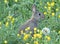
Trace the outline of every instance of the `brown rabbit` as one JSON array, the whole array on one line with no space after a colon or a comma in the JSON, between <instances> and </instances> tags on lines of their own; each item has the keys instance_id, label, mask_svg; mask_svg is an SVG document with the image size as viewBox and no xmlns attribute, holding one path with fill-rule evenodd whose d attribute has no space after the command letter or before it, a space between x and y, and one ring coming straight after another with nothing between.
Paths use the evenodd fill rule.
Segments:
<instances>
[{"instance_id":1,"label":"brown rabbit","mask_svg":"<svg viewBox=\"0 0 60 44\"><path fill-rule=\"evenodd\" d=\"M21 30L22 30L27 33L31 31L32 31L32 35L34 32L34 27L37 27L38 21L41 19L39 18L44 18L44 14L43 14L40 12L36 10L36 6L34 5L33 4L32 11L32 15L31 19L30 19L21 26L19 30L19 34L21 34ZM28 27L30 27L30 30L28 31L26 31L24 30Z\"/></svg>"}]
</instances>

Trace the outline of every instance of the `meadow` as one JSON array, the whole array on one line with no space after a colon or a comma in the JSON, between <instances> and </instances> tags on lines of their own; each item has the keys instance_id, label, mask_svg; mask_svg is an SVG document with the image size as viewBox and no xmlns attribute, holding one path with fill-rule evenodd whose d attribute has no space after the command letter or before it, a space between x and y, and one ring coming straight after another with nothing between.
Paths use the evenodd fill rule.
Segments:
<instances>
[{"instance_id":1,"label":"meadow","mask_svg":"<svg viewBox=\"0 0 60 44\"><path fill-rule=\"evenodd\" d=\"M22 33L25 35L23 36L19 34L18 33L19 27L25 22L29 19L30 19L30 18L32 14L32 6L34 3L34 1L32 0L0 0L0 44L60 44L60 0L35 0L36 2L35 1L38 10L44 14L45 16L44 20L40 19L40 21L38 27L34 28L35 33L33 37L29 34ZM45 26L46 27L50 29L50 34L45 36L42 32L42 30ZM29 27L26 28L29 29Z\"/></svg>"}]
</instances>

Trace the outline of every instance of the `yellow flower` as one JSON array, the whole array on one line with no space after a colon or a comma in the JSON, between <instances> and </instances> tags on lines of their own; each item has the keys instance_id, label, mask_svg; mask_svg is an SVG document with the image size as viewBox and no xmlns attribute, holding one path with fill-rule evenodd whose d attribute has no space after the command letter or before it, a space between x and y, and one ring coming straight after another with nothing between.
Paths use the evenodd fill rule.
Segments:
<instances>
[{"instance_id":1,"label":"yellow flower","mask_svg":"<svg viewBox=\"0 0 60 44\"><path fill-rule=\"evenodd\" d=\"M3 1L7 4L9 2L6 0Z\"/></svg>"},{"instance_id":2,"label":"yellow flower","mask_svg":"<svg viewBox=\"0 0 60 44\"><path fill-rule=\"evenodd\" d=\"M18 38L20 35L21 34L17 34Z\"/></svg>"},{"instance_id":3,"label":"yellow flower","mask_svg":"<svg viewBox=\"0 0 60 44\"><path fill-rule=\"evenodd\" d=\"M48 36L45 36L46 39Z\"/></svg>"},{"instance_id":4,"label":"yellow flower","mask_svg":"<svg viewBox=\"0 0 60 44\"><path fill-rule=\"evenodd\" d=\"M30 31L30 34L32 34L32 31Z\"/></svg>"},{"instance_id":5,"label":"yellow flower","mask_svg":"<svg viewBox=\"0 0 60 44\"><path fill-rule=\"evenodd\" d=\"M12 18L13 21L16 19Z\"/></svg>"},{"instance_id":6,"label":"yellow flower","mask_svg":"<svg viewBox=\"0 0 60 44\"><path fill-rule=\"evenodd\" d=\"M48 7L48 10L51 10L51 7Z\"/></svg>"},{"instance_id":7,"label":"yellow flower","mask_svg":"<svg viewBox=\"0 0 60 44\"><path fill-rule=\"evenodd\" d=\"M22 29L21 32L22 35L24 33Z\"/></svg>"},{"instance_id":8,"label":"yellow flower","mask_svg":"<svg viewBox=\"0 0 60 44\"><path fill-rule=\"evenodd\" d=\"M7 41L5 39L4 43L7 44Z\"/></svg>"},{"instance_id":9,"label":"yellow flower","mask_svg":"<svg viewBox=\"0 0 60 44\"><path fill-rule=\"evenodd\" d=\"M54 14L56 13L52 13L52 16L56 15Z\"/></svg>"},{"instance_id":10,"label":"yellow flower","mask_svg":"<svg viewBox=\"0 0 60 44\"><path fill-rule=\"evenodd\" d=\"M25 43L28 44L30 43Z\"/></svg>"},{"instance_id":11,"label":"yellow flower","mask_svg":"<svg viewBox=\"0 0 60 44\"><path fill-rule=\"evenodd\" d=\"M34 28L34 31L38 30L36 29L38 28Z\"/></svg>"},{"instance_id":12,"label":"yellow flower","mask_svg":"<svg viewBox=\"0 0 60 44\"><path fill-rule=\"evenodd\" d=\"M23 39L26 40L29 38L29 34L25 34Z\"/></svg>"},{"instance_id":13,"label":"yellow flower","mask_svg":"<svg viewBox=\"0 0 60 44\"><path fill-rule=\"evenodd\" d=\"M51 6L54 6L56 4L53 2L51 2Z\"/></svg>"},{"instance_id":14,"label":"yellow flower","mask_svg":"<svg viewBox=\"0 0 60 44\"><path fill-rule=\"evenodd\" d=\"M49 37L47 37L47 39L49 42L51 38Z\"/></svg>"},{"instance_id":15,"label":"yellow flower","mask_svg":"<svg viewBox=\"0 0 60 44\"><path fill-rule=\"evenodd\" d=\"M42 35L41 34L37 34L37 38L42 38Z\"/></svg>"},{"instance_id":16,"label":"yellow flower","mask_svg":"<svg viewBox=\"0 0 60 44\"><path fill-rule=\"evenodd\" d=\"M38 41L34 41L34 44L39 44Z\"/></svg>"},{"instance_id":17,"label":"yellow flower","mask_svg":"<svg viewBox=\"0 0 60 44\"><path fill-rule=\"evenodd\" d=\"M49 2L46 3L49 4Z\"/></svg>"},{"instance_id":18,"label":"yellow flower","mask_svg":"<svg viewBox=\"0 0 60 44\"><path fill-rule=\"evenodd\" d=\"M43 7L47 9L47 7L45 6Z\"/></svg>"},{"instance_id":19,"label":"yellow flower","mask_svg":"<svg viewBox=\"0 0 60 44\"><path fill-rule=\"evenodd\" d=\"M26 35L26 31L25 33L23 32L24 35Z\"/></svg>"},{"instance_id":20,"label":"yellow flower","mask_svg":"<svg viewBox=\"0 0 60 44\"><path fill-rule=\"evenodd\" d=\"M8 27L9 23L10 22L6 22L5 26Z\"/></svg>"},{"instance_id":21,"label":"yellow flower","mask_svg":"<svg viewBox=\"0 0 60 44\"><path fill-rule=\"evenodd\" d=\"M51 40L50 36L46 36L45 38L49 41Z\"/></svg>"},{"instance_id":22,"label":"yellow flower","mask_svg":"<svg viewBox=\"0 0 60 44\"><path fill-rule=\"evenodd\" d=\"M40 34L35 34L33 35L35 40L35 38L42 38L42 35Z\"/></svg>"},{"instance_id":23,"label":"yellow flower","mask_svg":"<svg viewBox=\"0 0 60 44\"><path fill-rule=\"evenodd\" d=\"M37 35L36 34L32 35L35 36L33 38L35 39Z\"/></svg>"},{"instance_id":24,"label":"yellow flower","mask_svg":"<svg viewBox=\"0 0 60 44\"><path fill-rule=\"evenodd\" d=\"M27 27L25 30L28 31L26 30L30 30L30 27Z\"/></svg>"},{"instance_id":25,"label":"yellow flower","mask_svg":"<svg viewBox=\"0 0 60 44\"><path fill-rule=\"evenodd\" d=\"M37 31L38 32L40 32L39 28Z\"/></svg>"},{"instance_id":26,"label":"yellow flower","mask_svg":"<svg viewBox=\"0 0 60 44\"><path fill-rule=\"evenodd\" d=\"M12 16L8 16L9 19L12 19Z\"/></svg>"},{"instance_id":27,"label":"yellow flower","mask_svg":"<svg viewBox=\"0 0 60 44\"><path fill-rule=\"evenodd\" d=\"M15 2L18 2L18 0L15 0Z\"/></svg>"},{"instance_id":28,"label":"yellow flower","mask_svg":"<svg viewBox=\"0 0 60 44\"><path fill-rule=\"evenodd\" d=\"M27 27L27 29L30 29L30 27Z\"/></svg>"},{"instance_id":29,"label":"yellow flower","mask_svg":"<svg viewBox=\"0 0 60 44\"><path fill-rule=\"evenodd\" d=\"M50 6L50 4L51 3L47 2L47 5Z\"/></svg>"},{"instance_id":30,"label":"yellow flower","mask_svg":"<svg viewBox=\"0 0 60 44\"><path fill-rule=\"evenodd\" d=\"M60 14L58 17L60 18Z\"/></svg>"},{"instance_id":31,"label":"yellow flower","mask_svg":"<svg viewBox=\"0 0 60 44\"><path fill-rule=\"evenodd\" d=\"M38 28L34 28L34 33L36 33L37 29Z\"/></svg>"},{"instance_id":32,"label":"yellow flower","mask_svg":"<svg viewBox=\"0 0 60 44\"><path fill-rule=\"evenodd\" d=\"M13 17L11 23L14 23L14 19L15 20Z\"/></svg>"},{"instance_id":33,"label":"yellow flower","mask_svg":"<svg viewBox=\"0 0 60 44\"><path fill-rule=\"evenodd\" d=\"M57 11L60 9L56 8L56 12Z\"/></svg>"},{"instance_id":34,"label":"yellow flower","mask_svg":"<svg viewBox=\"0 0 60 44\"><path fill-rule=\"evenodd\" d=\"M47 12L44 12L44 14L47 14Z\"/></svg>"},{"instance_id":35,"label":"yellow flower","mask_svg":"<svg viewBox=\"0 0 60 44\"><path fill-rule=\"evenodd\" d=\"M34 39L34 37L31 38Z\"/></svg>"},{"instance_id":36,"label":"yellow flower","mask_svg":"<svg viewBox=\"0 0 60 44\"><path fill-rule=\"evenodd\" d=\"M60 31L57 32L60 34Z\"/></svg>"}]
</instances>

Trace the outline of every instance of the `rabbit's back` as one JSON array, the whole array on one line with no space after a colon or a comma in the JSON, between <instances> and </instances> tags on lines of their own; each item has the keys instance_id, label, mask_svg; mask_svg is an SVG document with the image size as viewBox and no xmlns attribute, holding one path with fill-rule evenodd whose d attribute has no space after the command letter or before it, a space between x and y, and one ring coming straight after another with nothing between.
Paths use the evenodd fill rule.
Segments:
<instances>
[{"instance_id":1,"label":"rabbit's back","mask_svg":"<svg viewBox=\"0 0 60 44\"><path fill-rule=\"evenodd\" d=\"M32 31L32 33L35 27L37 27L37 24L36 21L33 21L32 19L29 20L25 23L19 29L21 29L19 30L19 33L22 33L20 31L23 30L24 32L26 32L25 30L27 27L30 27L30 30L29 31ZM29 32L27 31L27 32Z\"/></svg>"}]
</instances>

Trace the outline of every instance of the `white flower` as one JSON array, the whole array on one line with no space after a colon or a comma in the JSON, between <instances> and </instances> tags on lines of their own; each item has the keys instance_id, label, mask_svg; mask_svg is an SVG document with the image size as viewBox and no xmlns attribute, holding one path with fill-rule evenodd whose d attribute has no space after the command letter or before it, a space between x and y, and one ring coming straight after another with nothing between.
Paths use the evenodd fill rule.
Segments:
<instances>
[{"instance_id":1,"label":"white flower","mask_svg":"<svg viewBox=\"0 0 60 44\"><path fill-rule=\"evenodd\" d=\"M46 27L42 29L42 33L45 35L48 35L50 33L50 29Z\"/></svg>"}]
</instances>

